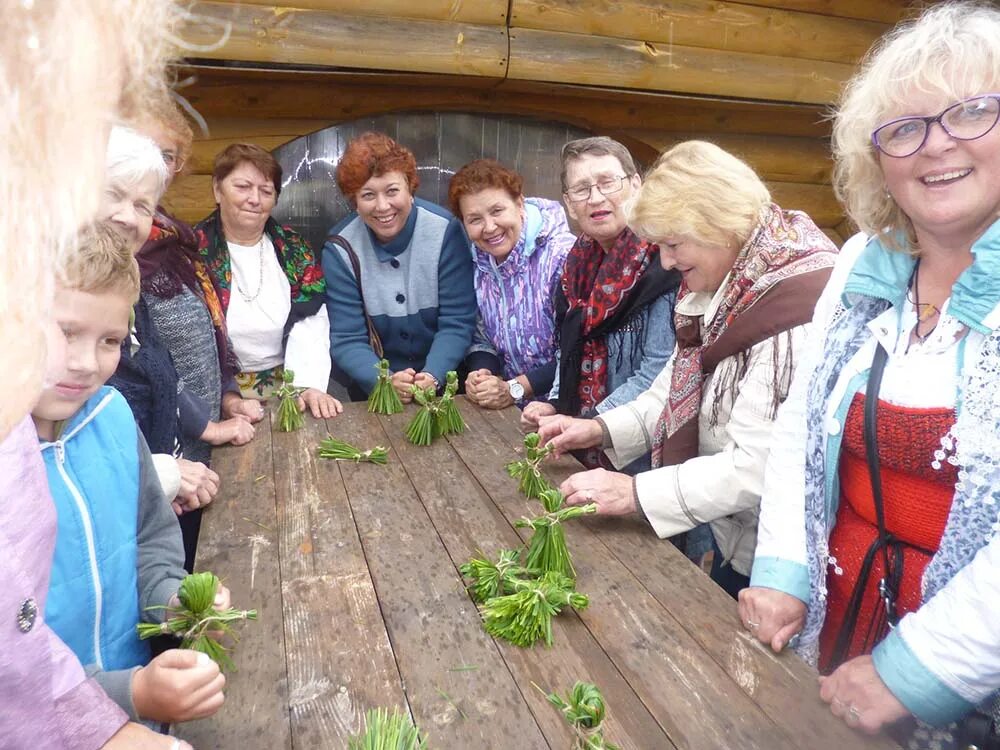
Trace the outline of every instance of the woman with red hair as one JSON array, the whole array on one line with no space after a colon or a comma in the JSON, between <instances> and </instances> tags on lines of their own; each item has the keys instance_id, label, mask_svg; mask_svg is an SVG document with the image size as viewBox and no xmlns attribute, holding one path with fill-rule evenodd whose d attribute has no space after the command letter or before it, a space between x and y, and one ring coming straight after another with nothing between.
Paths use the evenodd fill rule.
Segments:
<instances>
[{"instance_id":1,"label":"woman with red hair","mask_svg":"<svg viewBox=\"0 0 1000 750\"><path fill-rule=\"evenodd\" d=\"M393 385L404 403L412 398L411 387L442 386L447 372L458 368L471 342L476 316L472 264L462 224L443 208L413 196L419 184L413 153L384 134L368 132L350 141L337 168L337 186L355 210L331 229L323 253L334 377L347 387L351 399L363 400L375 385L379 358L389 360Z\"/></svg>"}]
</instances>

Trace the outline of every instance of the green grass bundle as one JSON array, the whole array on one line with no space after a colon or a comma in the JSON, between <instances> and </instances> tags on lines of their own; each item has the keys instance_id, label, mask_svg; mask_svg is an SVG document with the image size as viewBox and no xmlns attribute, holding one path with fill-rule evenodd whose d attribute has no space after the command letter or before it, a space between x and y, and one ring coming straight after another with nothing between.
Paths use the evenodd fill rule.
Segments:
<instances>
[{"instance_id":1,"label":"green grass bundle","mask_svg":"<svg viewBox=\"0 0 1000 750\"><path fill-rule=\"evenodd\" d=\"M562 523L567 520L596 512L598 506L594 503L581 506L573 506L563 507L564 499L562 493L555 489L550 489L542 492L539 498L546 513L531 519L523 518L515 522L516 527L532 527L534 532L529 542L524 562L525 567L545 572L553 571L575 580L575 573L566 542Z\"/></svg>"},{"instance_id":2,"label":"green grass bundle","mask_svg":"<svg viewBox=\"0 0 1000 750\"><path fill-rule=\"evenodd\" d=\"M365 717L365 732L359 736L350 738L348 742L348 750L428 750L427 740L413 724L409 716L394 709L391 713L384 708L367 711Z\"/></svg>"},{"instance_id":3,"label":"green grass bundle","mask_svg":"<svg viewBox=\"0 0 1000 750\"><path fill-rule=\"evenodd\" d=\"M420 407L406 429L406 435L410 442L419 446L429 446L435 438L439 436L440 432L437 414L439 407L439 402L435 394L435 389L432 385L424 389L415 385L411 387L414 400Z\"/></svg>"},{"instance_id":4,"label":"green grass bundle","mask_svg":"<svg viewBox=\"0 0 1000 750\"><path fill-rule=\"evenodd\" d=\"M232 608L221 611L214 609L214 600L220 580L209 571L187 575L182 581L178 591L179 607L153 607L148 609L164 609L168 612L164 623L141 623L137 625L137 633L142 640L165 634L178 636L181 640L180 647L205 653L225 671L232 671L235 667L225 648L207 634L214 631L219 631L237 640L232 624L240 621L257 619L257 610L239 610Z\"/></svg>"},{"instance_id":5,"label":"green grass bundle","mask_svg":"<svg viewBox=\"0 0 1000 750\"><path fill-rule=\"evenodd\" d=\"M454 434L461 434L465 429L465 425L454 399L458 389L458 379L456 371L449 371L446 376L446 383L443 395L440 400L437 413L438 427L439 434L443 435Z\"/></svg>"},{"instance_id":6,"label":"green grass bundle","mask_svg":"<svg viewBox=\"0 0 1000 750\"><path fill-rule=\"evenodd\" d=\"M294 374L293 370L285 369L282 374L282 385L276 390L276 394L279 399L278 414L278 430L284 432L290 432L301 428L304 424L303 413L299 410L298 399L302 389L293 386Z\"/></svg>"},{"instance_id":7,"label":"green grass bundle","mask_svg":"<svg viewBox=\"0 0 1000 750\"><path fill-rule=\"evenodd\" d=\"M392 384L389 372L389 361L382 358L375 366L378 372L377 382L368 399L367 404L368 412L378 414L389 415L402 412L404 408L401 399Z\"/></svg>"},{"instance_id":8,"label":"green grass bundle","mask_svg":"<svg viewBox=\"0 0 1000 750\"><path fill-rule=\"evenodd\" d=\"M363 451L341 440L329 436L321 441L318 450L318 454L320 458L342 461L353 461L357 463L366 462L383 465L387 463L388 450L384 446L379 446Z\"/></svg>"},{"instance_id":9,"label":"green grass bundle","mask_svg":"<svg viewBox=\"0 0 1000 750\"><path fill-rule=\"evenodd\" d=\"M519 580L514 582L515 593L490 598L480 608L485 630L492 635L505 639L518 646L529 647L542 639L548 647L552 644L552 618L568 605L580 611L589 604L588 596L573 591L574 583L572 579L555 572L549 572L536 579Z\"/></svg>"},{"instance_id":10,"label":"green grass bundle","mask_svg":"<svg viewBox=\"0 0 1000 750\"><path fill-rule=\"evenodd\" d=\"M537 577L537 571L531 571L520 564L520 551L504 549L500 551L498 561L474 558L459 568L462 575L473 581L467 588L474 602L481 604L494 597L513 593L515 581L520 578L528 576Z\"/></svg>"},{"instance_id":11,"label":"green grass bundle","mask_svg":"<svg viewBox=\"0 0 1000 750\"><path fill-rule=\"evenodd\" d=\"M529 499L539 498L543 491L552 489L551 485L540 471L540 466L545 457L552 451L552 444L539 448L540 439L538 433L530 433L524 437L525 458L507 464L506 469L511 476L519 480L519 490Z\"/></svg>"},{"instance_id":12,"label":"green grass bundle","mask_svg":"<svg viewBox=\"0 0 1000 750\"><path fill-rule=\"evenodd\" d=\"M601 693L595 684L577 681L565 700L554 692L546 695L547 700L561 712L573 730L576 737L572 750L620 750L617 746L604 739L602 726L606 713L605 703Z\"/></svg>"}]
</instances>

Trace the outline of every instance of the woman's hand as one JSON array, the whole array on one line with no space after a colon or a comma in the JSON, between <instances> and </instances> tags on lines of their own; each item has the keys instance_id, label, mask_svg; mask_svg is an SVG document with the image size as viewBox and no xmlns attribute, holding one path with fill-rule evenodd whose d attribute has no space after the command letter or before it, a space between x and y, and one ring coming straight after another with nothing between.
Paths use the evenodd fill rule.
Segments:
<instances>
[{"instance_id":1,"label":"woman's hand","mask_svg":"<svg viewBox=\"0 0 1000 750\"><path fill-rule=\"evenodd\" d=\"M557 457L570 450L583 449L600 446L603 441L603 432L599 423L593 419L574 418L565 415L541 416L538 421L538 432L542 446L550 442L553 446L553 453Z\"/></svg>"},{"instance_id":2,"label":"woman's hand","mask_svg":"<svg viewBox=\"0 0 1000 750\"><path fill-rule=\"evenodd\" d=\"M193 750L191 745L186 742L167 735L157 733L140 724L134 722L130 722L125 725L101 747L101 750Z\"/></svg>"},{"instance_id":3,"label":"woman's hand","mask_svg":"<svg viewBox=\"0 0 1000 750\"><path fill-rule=\"evenodd\" d=\"M478 403L481 407L491 409L502 409L514 405L515 401L510 394L510 389L506 381L498 376L490 375L482 380L478 388Z\"/></svg>"},{"instance_id":4,"label":"woman's hand","mask_svg":"<svg viewBox=\"0 0 1000 750\"><path fill-rule=\"evenodd\" d=\"M255 430L248 417L242 414L220 422L209 422L200 437L204 441L214 446L230 443L236 446L244 445L253 439Z\"/></svg>"},{"instance_id":5,"label":"woman's hand","mask_svg":"<svg viewBox=\"0 0 1000 750\"><path fill-rule=\"evenodd\" d=\"M738 598L739 617L744 627L754 636L778 654L788 643L804 627L806 616L806 604L796 597L778 590L759 586L751 586L740 591Z\"/></svg>"},{"instance_id":6,"label":"woman's hand","mask_svg":"<svg viewBox=\"0 0 1000 750\"><path fill-rule=\"evenodd\" d=\"M415 373L413 382L417 387L425 389L428 388L433 388L437 390L440 384L430 373L425 372Z\"/></svg>"},{"instance_id":7,"label":"woman's hand","mask_svg":"<svg viewBox=\"0 0 1000 750\"><path fill-rule=\"evenodd\" d=\"M556 414L556 407L548 402L534 401L525 406L521 413L520 425L523 432L528 433L538 430L539 425L539 419L544 416L550 416Z\"/></svg>"},{"instance_id":8,"label":"woman's hand","mask_svg":"<svg viewBox=\"0 0 1000 750\"><path fill-rule=\"evenodd\" d=\"M820 677L820 697L830 705L830 710L836 716L843 719L847 725L873 735L884 726L907 716L909 712L890 691L877 673L871 655L855 657L841 665L828 677Z\"/></svg>"},{"instance_id":9,"label":"woman's hand","mask_svg":"<svg viewBox=\"0 0 1000 750\"><path fill-rule=\"evenodd\" d=\"M223 395L222 404L222 415L226 418L233 418L241 415L246 417L252 423L259 422L264 416L265 412L262 402L256 399L244 399L239 393L233 392L228 392Z\"/></svg>"},{"instance_id":10,"label":"woman's hand","mask_svg":"<svg viewBox=\"0 0 1000 750\"><path fill-rule=\"evenodd\" d=\"M298 409L303 412L307 407L314 418L321 419L332 418L343 412L343 406L341 402L328 394L315 388L306 388L298 398Z\"/></svg>"},{"instance_id":11,"label":"woman's hand","mask_svg":"<svg viewBox=\"0 0 1000 750\"><path fill-rule=\"evenodd\" d=\"M562 483L559 488L568 505L579 505L593 502L598 505L597 514L619 516L634 513L639 507L634 493L633 478L627 475L602 469L595 469L574 474Z\"/></svg>"},{"instance_id":12,"label":"woman's hand","mask_svg":"<svg viewBox=\"0 0 1000 750\"><path fill-rule=\"evenodd\" d=\"M171 649L154 658L148 665L137 670L132 677L132 698L139 717L161 722L174 723L207 717L215 713L223 706L225 678L218 666L206 654L189 650Z\"/></svg>"},{"instance_id":13,"label":"woman's hand","mask_svg":"<svg viewBox=\"0 0 1000 750\"><path fill-rule=\"evenodd\" d=\"M181 476L181 485L177 496L172 503L175 513L179 515L205 506L212 502L219 489L220 479L218 475L204 464L183 459L176 459Z\"/></svg>"},{"instance_id":14,"label":"woman's hand","mask_svg":"<svg viewBox=\"0 0 1000 750\"><path fill-rule=\"evenodd\" d=\"M479 386L487 379L493 377L492 371L484 368L469 372L466 382L466 398L475 404L479 404Z\"/></svg>"},{"instance_id":15,"label":"woman's hand","mask_svg":"<svg viewBox=\"0 0 1000 750\"><path fill-rule=\"evenodd\" d=\"M391 375L391 382L394 389L404 404L411 403L413 396L411 386L414 386L416 373L413 368L408 368L404 370L395 372Z\"/></svg>"}]
</instances>

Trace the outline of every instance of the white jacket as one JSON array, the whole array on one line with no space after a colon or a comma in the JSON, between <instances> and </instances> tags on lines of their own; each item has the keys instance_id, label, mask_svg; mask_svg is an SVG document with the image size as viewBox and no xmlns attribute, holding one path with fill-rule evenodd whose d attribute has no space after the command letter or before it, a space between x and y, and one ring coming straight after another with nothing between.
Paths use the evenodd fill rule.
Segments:
<instances>
[{"instance_id":1,"label":"white jacket","mask_svg":"<svg viewBox=\"0 0 1000 750\"><path fill-rule=\"evenodd\" d=\"M805 325L760 343L750 349L747 369L735 393L722 395L717 405L717 425L710 425L715 396L714 378L736 365L736 356L721 361L713 374L705 379L699 422L699 456L683 463L643 472L634 478L638 502L659 538L671 537L708 521L724 557L739 574L750 575L757 535L757 520L764 470L773 433L772 388L774 362L783 363L790 342L794 354L804 346L809 326ZM666 402L672 375L673 356L648 390L629 403L601 414L613 444L606 452L613 464L620 468L652 449L653 432ZM701 317L706 327L718 310L726 284L725 280L716 294L690 293L675 306L678 314ZM781 382L789 383L792 373L782 373Z\"/></svg>"}]
</instances>

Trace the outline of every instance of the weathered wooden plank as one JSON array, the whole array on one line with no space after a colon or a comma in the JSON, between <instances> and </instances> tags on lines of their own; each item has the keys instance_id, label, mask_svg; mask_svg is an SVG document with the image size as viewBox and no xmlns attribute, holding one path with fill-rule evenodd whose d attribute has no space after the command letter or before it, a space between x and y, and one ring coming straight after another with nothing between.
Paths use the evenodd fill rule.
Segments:
<instances>
[{"instance_id":1,"label":"weathered wooden plank","mask_svg":"<svg viewBox=\"0 0 1000 750\"><path fill-rule=\"evenodd\" d=\"M578 589L591 597L591 606L579 615L633 688L643 696L646 706L678 748L713 750L724 747L755 748L797 748L801 746L783 733L700 647L680 625L672 613L646 591L624 563L617 559L592 529L593 524L573 522L565 525L567 540L578 576ZM512 456L521 434L505 414L469 408L466 421L498 425L506 433L481 431L480 450L463 453L462 458L509 520L522 515L525 501L498 461L487 459L485 446L494 445L501 454L505 445ZM555 481L580 468L574 460L565 458L547 465L546 473Z\"/></svg>"},{"instance_id":2,"label":"weathered wooden plank","mask_svg":"<svg viewBox=\"0 0 1000 750\"><path fill-rule=\"evenodd\" d=\"M191 10L195 19L182 30L183 39L205 47L196 54L201 58L427 72L502 77L507 65L507 34L506 27L354 15L276 6L249 6L207 1L196 3ZM217 47L220 26L229 23L231 31L225 43Z\"/></svg>"},{"instance_id":3,"label":"weathered wooden plank","mask_svg":"<svg viewBox=\"0 0 1000 750\"><path fill-rule=\"evenodd\" d=\"M499 84L488 79L459 76L425 76L369 73L297 72L293 74L262 70L223 70L199 66L186 68L182 72L197 79L181 91L204 116L253 120L302 118L339 122L393 111L422 110L463 111L532 116L564 122L605 133L641 127L651 132L762 134L826 138L831 127L821 106L731 100L541 82L506 80Z\"/></svg>"},{"instance_id":4,"label":"weathered wooden plank","mask_svg":"<svg viewBox=\"0 0 1000 750\"><path fill-rule=\"evenodd\" d=\"M493 25L505 25L507 17L507 0L421 0L417 2L410 0L293 0L292 4L294 8L331 11L343 14L365 15ZM238 0L243 4L273 6L273 0Z\"/></svg>"},{"instance_id":5,"label":"weathered wooden plank","mask_svg":"<svg viewBox=\"0 0 1000 750\"><path fill-rule=\"evenodd\" d=\"M507 73L510 78L725 96L819 104L828 104L836 100L842 85L853 72L853 66L847 64L749 54L643 41L517 28L510 31L510 62Z\"/></svg>"},{"instance_id":6,"label":"weathered wooden plank","mask_svg":"<svg viewBox=\"0 0 1000 750\"><path fill-rule=\"evenodd\" d=\"M482 629L478 613L467 596L457 570L420 501L395 448L396 425L403 424L415 413L412 407L404 413L385 418L390 435L383 431L379 417L367 414L363 408L350 408L329 423L336 436L359 446L392 445L387 466L341 464L341 471L412 712L417 724L430 733L432 746L446 748L514 747L539 748L548 747L493 641ZM469 664L479 669L457 672ZM437 462L436 467L444 471L448 464ZM447 444L439 444L448 454Z\"/></svg>"},{"instance_id":7,"label":"weathered wooden plank","mask_svg":"<svg viewBox=\"0 0 1000 750\"><path fill-rule=\"evenodd\" d=\"M600 686L607 702L609 717L605 725L608 739L625 748L671 748L672 744L643 706L642 699L628 684L576 616L568 612L554 621L554 646L523 649L498 640L497 644L512 675L551 748L569 747L573 738L566 723L532 684L548 689L567 690L579 679L593 681ZM493 503L480 484L456 457L473 453L501 467L510 457L509 449L497 442L483 443L482 431L492 432L489 426L481 422L471 423L465 433L442 440L429 447L414 447L404 438L402 420L384 423L392 439L395 456L405 464L407 474L452 560L460 564L475 556L495 557L500 548L517 548L523 541ZM459 398L459 407L464 414L474 407ZM535 512L525 501L524 513Z\"/></svg>"},{"instance_id":8,"label":"weathered wooden plank","mask_svg":"<svg viewBox=\"0 0 1000 750\"><path fill-rule=\"evenodd\" d=\"M645 143L660 153L683 141L695 139L709 141L745 160L766 180L826 184L830 182L832 167L827 140L817 137L811 138L718 133L666 133L661 131L643 129L626 131L629 136Z\"/></svg>"},{"instance_id":9,"label":"weathered wooden plank","mask_svg":"<svg viewBox=\"0 0 1000 750\"><path fill-rule=\"evenodd\" d=\"M880 23L712 0L689 0L667 3L656 0L595 0L586 4L574 0L512 0L511 27L576 33L727 51L855 64L888 26Z\"/></svg>"},{"instance_id":10,"label":"weathered wooden plank","mask_svg":"<svg viewBox=\"0 0 1000 750\"><path fill-rule=\"evenodd\" d=\"M216 448L212 454L213 467L224 479L217 498L205 509L195 569L216 572L231 591L234 606L258 610L258 620L240 627L240 640L232 656L238 671L227 676L226 705L213 717L180 725L177 734L198 748L292 748L288 706L289 693L286 676L282 597L278 551L279 540L272 469L272 452L270 426L266 420L258 425L254 440L246 446Z\"/></svg>"},{"instance_id":11,"label":"weathered wooden plank","mask_svg":"<svg viewBox=\"0 0 1000 750\"><path fill-rule=\"evenodd\" d=\"M912 4L912 0L844 0L733 0L742 4L773 8L777 8L849 18L864 19L886 24L894 24L906 14L908 6Z\"/></svg>"},{"instance_id":12,"label":"weathered wooden plank","mask_svg":"<svg viewBox=\"0 0 1000 750\"><path fill-rule=\"evenodd\" d=\"M293 739L296 747L345 747L349 738L363 729L365 711L376 706L407 706L399 675L338 465L316 458L316 447L327 432L327 423L307 415L305 427L291 433L273 432L275 486L284 608L289 700Z\"/></svg>"},{"instance_id":13,"label":"weathered wooden plank","mask_svg":"<svg viewBox=\"0 0 1000 750\"><path fill-rule=\"evenodd\" d=\"M827 705L820 700L815 671L793 654L775 655L744 631L737 615L735 601L672 545L656 537L646 523L633 517L584 520L612 553L677 620L680 625L755 703L790 737L797 739L801 747L868 750L898 750L898 746L886 737L868 737L852 730L831 715ZM491 426L509 441L519 441L521 437L516 409L486 413ZM564 465L552 469L554 481L563 478L568 474Z\"/></svg>"}]
</instances>

